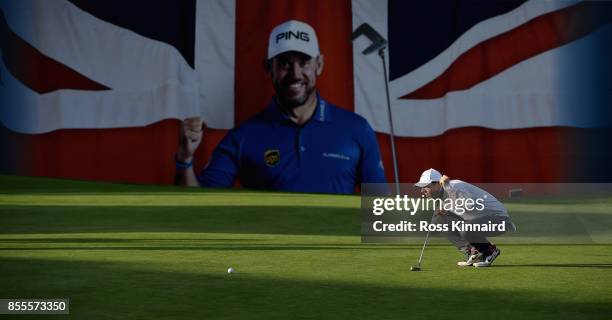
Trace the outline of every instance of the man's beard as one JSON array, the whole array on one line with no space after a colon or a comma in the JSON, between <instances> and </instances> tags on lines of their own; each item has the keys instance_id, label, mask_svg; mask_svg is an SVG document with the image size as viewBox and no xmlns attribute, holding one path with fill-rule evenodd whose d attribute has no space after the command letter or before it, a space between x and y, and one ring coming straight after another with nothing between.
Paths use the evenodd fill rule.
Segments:
<instances>
[{"instance_id":1,"label":"man's beard","mask_svg":"<svg viewBox=\"0 0 612 320\"><path fill-rule=\"evenodd\" d=\"M287 98L286 96L289 89L289 84L283 84L281 85L276 85L275 88L277 98L282 107L286 108L290 110L295 108L304 104L313 93L315 90L314 86L307 86L304 94L296 98Z\"/></svg>"}]
</instances>

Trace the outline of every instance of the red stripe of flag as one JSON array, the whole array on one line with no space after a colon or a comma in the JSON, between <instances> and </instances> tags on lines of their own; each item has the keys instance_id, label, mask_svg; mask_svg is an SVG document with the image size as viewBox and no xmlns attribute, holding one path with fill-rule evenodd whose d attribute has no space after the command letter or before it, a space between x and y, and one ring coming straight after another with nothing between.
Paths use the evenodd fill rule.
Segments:
<instances>
[{"instance_id":1,"label":"red stripe of flag","mask_svg":"<svg viewBox=\"0 0 612 320\"><path fill-rule=\"evenodd\" d=\"M9 27L5 18L4 14L0 11L0 46L3 51L3 58L8 69L14 77L26 86L40 94L43 94L62 89L99 90L109 90L111 89L86 77L76 71L57 61L45 55L22 39Z\"/></svg>"},{"instance_id":2,"label":"red stripe of flag","mask_svg":"<svg viewBox=\"0 0 612 320\"><path fill-rule=\"evenodd\" d=\"M602 3L592 2L584 2L579 4L540 16L516 28L480 43L457 58L445 72L424 86L400 98L403 99L434 99L444 97L448 92L468 89L498 74L520 62L583 37L610 21L609 10L600 10Z\"/></svg>"}]
</instances>

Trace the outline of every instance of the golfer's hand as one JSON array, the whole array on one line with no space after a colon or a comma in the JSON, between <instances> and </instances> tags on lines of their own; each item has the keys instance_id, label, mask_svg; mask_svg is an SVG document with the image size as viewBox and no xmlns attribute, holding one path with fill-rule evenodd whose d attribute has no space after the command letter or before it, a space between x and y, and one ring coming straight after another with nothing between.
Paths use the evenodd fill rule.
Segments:
<instances>
[{"instance_id":1,"label":"golfer's hand","mask_svg":"<svg viewBox=\"0 0 612 320\"><path fill-rule=\"evenodd\" d=\"M203 133L206 126L204 122L198 117L184 119L180 126L179 145L179 149L177 153L177 160L187 163L187 162L191 162L194 154L202 139Z\"/></svg>"},{"instance_id":2,"label":"golfer's hand","mask_svg":"<svg viewBox=\"0 0 612 320\"><path fill-rule=\"evenodd\" d=\"M445 175L443 175L440 179L439 183L440 183L442 187L445 187L448 181L449 181L449 177Z\"/></svg>"}]
</instances>

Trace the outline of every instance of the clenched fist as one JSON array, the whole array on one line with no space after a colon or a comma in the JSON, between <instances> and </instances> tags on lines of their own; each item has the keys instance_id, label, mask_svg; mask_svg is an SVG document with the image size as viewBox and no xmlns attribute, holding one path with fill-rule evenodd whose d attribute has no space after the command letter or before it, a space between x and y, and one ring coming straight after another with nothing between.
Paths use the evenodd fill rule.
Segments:
<instances>
[{"instance_id":1,"label":"clenched fist","mask_svg":"<svg viewBox=\"0 0 612 320\"><path fill-rule=\"evenodd\" d=\"M179 145L179 149L177 153L177 160L182 162L187 163L191 162L194 154L202 139L203 133L206 126L202 119L198 117L184 119L180 126Z\"/></svg>"}]
</instances>

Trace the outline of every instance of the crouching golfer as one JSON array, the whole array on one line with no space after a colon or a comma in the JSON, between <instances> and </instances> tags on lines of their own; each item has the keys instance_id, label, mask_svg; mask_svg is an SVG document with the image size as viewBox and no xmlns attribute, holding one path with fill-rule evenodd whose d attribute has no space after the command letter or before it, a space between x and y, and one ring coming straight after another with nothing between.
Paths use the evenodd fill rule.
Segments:
<instances>
[{"instance_id":1,"label":"crouching golfer","mask_svg":"<svg viewBox=\"0 0 612 320\"><path fill-rule=\"evenodd\" d=\"M441 199L446 203L453 203L451 210L436 210L431 223L448 225L448 231L443 232L449 241L465 254L465 260L458 262L459 266L489 267L500 254L500 250L486 238L504 234L508 229L515 230L515 226L510 220L507 210L497 199L487 192L473 185L460 180L451 180L446 176L434 169L424 171L415 186L421 188L421 193L425 198ZM472 199L476 205L472 206L472 210L468 210L467 206L461 206L456 204L465 203L465 199ZM490 228L496 230L488 230L490 225L505 226L504 231L497 228Z\"/></svg>"}]
</instances>

